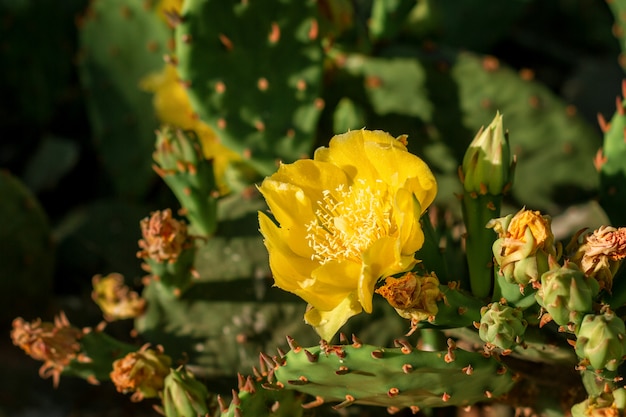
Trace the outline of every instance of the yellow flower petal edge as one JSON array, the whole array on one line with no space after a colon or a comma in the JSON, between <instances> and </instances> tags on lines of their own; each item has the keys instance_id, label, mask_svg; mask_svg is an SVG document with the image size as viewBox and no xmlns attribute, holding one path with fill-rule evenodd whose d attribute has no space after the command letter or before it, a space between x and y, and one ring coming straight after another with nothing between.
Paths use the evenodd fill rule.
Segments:
<instances>
[{"instance_id":1,"label":"yellow flower petal edge","mask_svg":"<svg viewBox=\"0 0 626 417\"><path fill-rule=\"evenodd\" d=\"M415 252L421 248L425 239L418 219L436 197L437 186L434 176L424 161L409 152L406 147L406 137L395 138L385 132L362 129L334 136L328 146L317 149L313 160L303 160L290 164L281 165L277 172L264 180L259 189L267 201L273 219L264 213L259 213L260 228L269 256L270 265L276 286L302 297L310 306L305 318L323 338L329 340L348 319L364 310L370 314L372 310L372 299L376 285L381 279L411 270L416 263Z\"/></svg>"}]
</instances>

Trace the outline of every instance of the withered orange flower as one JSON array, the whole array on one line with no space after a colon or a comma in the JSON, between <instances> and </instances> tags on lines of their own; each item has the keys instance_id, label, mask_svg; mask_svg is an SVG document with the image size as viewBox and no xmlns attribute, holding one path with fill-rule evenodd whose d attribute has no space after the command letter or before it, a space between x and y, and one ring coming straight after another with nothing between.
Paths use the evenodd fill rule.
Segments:
<instances>
[{"instance_id":1,"label":"withered orange flower","mask_svg":"<svg viewBox=\"0 0 626 417\"><path fill-rule=\"evenodd\" d=\"M84 333L70 324L65 314L62 312L54 319L54 323L42 322L40 318L28 323L21 316L13 320L11 336L13 344L20 347L27 354L33 358L44 362L39 371L39 375L43 378L52 377L54 386L58 386L61 373L65 367L69 365L72 360L76 359L83 362L90 362L89 358L80 354L81 346L79 342Z\"/></svg>"},{"instance_id":2,"label":"withered orange flower","mask_svg":"<svg viewBox=\"0 0 626 417\"><path fill-rule=\"evenodd\" d=\"M128 286L124 285L124 279L122 275L117 273L112 273L106 276L97 275L93 277L92 282L93 287L92 298L102 311L104 318L108 321L112 321L138 317L144 312L146 304L146 300L140 297L137 292L130 290Z\"/></svg>"},{"instance_id":3,"label":"withered orange flower","mask_svg":"<svg viewBox=\"0 0 626 417\"><path fill-rule=\"evenodd\" d=\"M166 262L175 263L182 251L191 245L192 240L188 233L186 223L173 218L170 208L164 210L151 213L151 216L143 219L140 223L143 238L139 241L139 245L142 250L137 253L138 258L151 259L160 263Z\"/></svg>"},{"instance_id":4,"label":"withered orange flower","mask_svg":"<svg viewBox=\"0 0 626 417\"><path fill-rule=\"evenodd\" d=\"M169 356L165 355L162 347L158 346L154 349L149 349L149 344L145 344L138 351L129 353L124 357L113 362L113 370L110 374L111 379L119 393L133 393L131 397L131 401L137 402L147 398L157 397L159 392L163 389L165 377L169 374L172 360Z\"/></svg>"}]
</instances>

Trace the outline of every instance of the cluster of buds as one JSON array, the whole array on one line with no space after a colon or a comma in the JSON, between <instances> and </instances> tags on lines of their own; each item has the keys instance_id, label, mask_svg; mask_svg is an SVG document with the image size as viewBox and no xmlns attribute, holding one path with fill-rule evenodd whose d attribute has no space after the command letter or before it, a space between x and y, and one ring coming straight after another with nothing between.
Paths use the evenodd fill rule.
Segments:
<instances>
[{"instance_id":1,"label":"cluster of buds","mask_svg":"<svg viewBox=\"0 0 626 417\"><path fill-rule=\"evenodd\" d=\"M415 331L418 322L431 319L435 317L438 311L437 302L444 298L439 286L439 281L434 272L429 275L424 276L420 276L412 272L408 272L399 278L387 277L384 284L375 291L384 297L400 316L411 320L411 333Z\"/></svg>"},{"instance_id":2,"label":"cluster of buds","mask_svg":"<svg viewBox=\"0 0 626 417\"><path fill-rule=\"evenodd\" d=\"M92 282L93 287L92 298L102 311L104 318L108 321L112 321L138 317L144 312L146 305L146 300L140 297L137 292L131 291L124 283L124 279L122 275L117 273L112 273L104 277L97 275L93 277Z\"/></svg>"},{"instance_id":3,"label":"cluster of buds","mask_svg":"<svg viewBox=\"0 0 626 417\"><path fill-rule=\"evenodd\" d=\"M109 375L118 392L125 393L132 393L131 401L137 402L147 398L153 398L158 396L159 392L163 390L165 377L169 374L172 360L169 356L165 355L162 347L158 346L154 349L149 349L149 344L145 344L138 351L129 353L124 357L113 362L113 370Z\"/></svg>"},{"instance_id":4,"label":"cluster of buds","mask_svg":"<svg viewBox=\"0 0 626 417\"><path fill-rule=\"evenodd\" d=\"M572 252L571 261L579 266L586 275L595 278L599 283L601 289L611 292L613 280L613 277L619 268L623 259L626 258L626 227L617 228L609 226L602 226L591 233L584 235L580 243L579 238L582 232L575 236L567 249Z\"/></svg>"},{"instance_id":5,"label":"cluster of buds","mask_svg":"<svg viewBox=\"0 0 626 417\"><path fill-rule=\"evenodd\" d=\"M548 257L558 258L557 249L551 227L551 220L549 216L542 215L537 211L531 211L524 208L514 215L494 219L488 223L487 227L492 229L498 234L498 238L493 245L493 253L501 274L510 283L518 284L522 293L527 284L537 282L543 273L549 270Z\"/></svg>"},{"instance_id":6,"label":"cluster of buds","mask_svg":"<svg viewBox=\"0 0 626 417\"><path fill-rule=\"evenodd\" d=\"M14 345L18 346L34 359L44 362L39 371L39 375L43 378L52 377L54 386L58 386L61 373L74 359L83 362L90 362L89 358L80 353L81 347L79 342L84 332L72 326L62 311L54 320L54 323L48 322L43 322L39 319L28 323L20 317L15 319L12 324L11 338Z\"/></svg>"}]
</instances>

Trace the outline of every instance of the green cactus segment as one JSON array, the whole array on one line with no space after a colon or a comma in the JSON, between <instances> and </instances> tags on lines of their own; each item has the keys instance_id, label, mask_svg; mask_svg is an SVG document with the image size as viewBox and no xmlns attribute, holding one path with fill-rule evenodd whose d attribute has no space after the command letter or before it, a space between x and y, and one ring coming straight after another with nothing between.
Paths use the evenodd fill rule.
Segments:
<instances>
[{"instance_id":1,"label":"green cactus segment","mask_svg":"<svg viewBox=\"0 0 626 417\"><path fill-rule=\"evenodd\" d=\"M207 405L207 401L209 394L205 385L198 381L190 371L183 367L176 369L172 369L164 381L164 388L162 396L163 408L166 417L185 417L204 416L209 415L209 410Z\"/></svg>"},{"instance_id":2,"label":"green cactus segment","mask_svg":"<svg viewBox=\"0 0 626 417\"><path fill-rule=\"evenodd\" d=\"M613 226L626 226L626 215L623 209L626 204L626 138L625 134L626 126L626 101L618 99L616 112L608 124L599 116L600 123L604 133L604 143L602 149L598 153L595 161L596 167L600 172L600 204L607 214ZM623 95L626 95L626 80L622 85Z\"/></svg>"},{"instance_id":3,"label":"green cactus segment","mask_svg":"<svg viewBox=\"0 0 626 417\"><path fill-rule=\"evenodd\" d=\"M543 307L557 324L573 331L580 325L585 314L592 312L594 298L599 294L599 284L595 279L587 277L575 264L567 263L563 266L556 266L541 275L541 286L536 295L537 302Z\"/></svg>"},{"instance_id":4,"label":"green cactus segment","mask_svg":"<svg viewBox=\"0 0 626 417\"><path fill-rule=\"evenodd\" d=\"M154 142L154 131L159 125L154 113L151 94L139 90L139 80L152 72L159 71L163 66L163 56L167 51L166 46L170 33L164 21L141 1L131 2L127 0L96 0L91 2L80 31L80 44L82 51L80 55L79 67L81 82L87 91L88 113L103 163L110 175L115 188L120 194L143 197L150 189L149 185L155 177L151 169L150 153Z\"/></svg>"},{"instance_id":5,"label":"green cactus segment","mask_svg":"<svg viewBox=\"0 0 626 417\"><path fill-rule=\"evenodd\" d=\"M619 63L623 70L626 71L626 3L619 1L613 1L607 0L606 2L610 9L614 17L615 25L612 32L614 36L618 39L622 52L619 58Z\"/></svg>"},{"instance_id":6,"label":"green cactus segment","mask_svg":"<svg viewBox=\"0 0 626 417\"><path fill-rule=\"evenodd\" d=\"M50 225L46 214L33 194L19 179L5 171L0 171L0 213L5 220L0 223L0 252L2 260L0 266L0 318L9 322L14 316L16 311L32 311L33 307L37 311L43 312L51 290L54 266L54 250Z\"/></svg>"},{"instance_id":7,"label":"green cactus segment","mask_svg":"<svg viewBox=\"0 0 626 417\"><path fill-rule=\"evenodd\" d=\"M489 343L503 349L511 349L520 344L528 323L523 319L522 309L508 306L499 302L495 302L484 307L481 311L481 318L479 328L479 336L484 342Z\"/></svg>"},{"instance_id":8,"label":"green cactus segment","mask_svg":"<svg viewBox=\"0 0 626 417\"><path fill-rule=\"evenodd\" d=\"M113 362L131 352L137 351L138 347L133 345L122 342L112 337L100 330L94 330L81 337L80 341L81 349L79 358L74 360L63 370L63 374L75 376L83 378L89 381L105 381L109 380Z\"/></svg>"},{"instance_id":9,"label":"green cactus segment","mask_svg":"<svg viewBox=\"0 0 626 417\"><path fill-rule=\"evenodd\" d=\"M438 311L432 320L424 321L420 323L419 327L429 327L434 326L440 328L454 328L472 326L473 323L480 320L480 310L484 305L482 301L471 294L456 287L455 283L447 285L440 285L440 289L443 296L441 300L437 302Z\"/></svg>"},{"instance_id":10,"label":"green cactus segment","mask_svg":"<svg viewBox=\"0 0 626 417\"><path fill-rule=\"evenodd\" d=\"M455 349L452 342L449 351L431 352L414 350L407 342L399 342L399 348L380 348L355 342L351 345L326 345L303 349L290 340L293 349L283 358L274 358L276 365L272 371L276 381L269 385L270 388L282 387L299 391L315 396L318 402L340 402L334 408L341 408L354 403L391 407L395 409L410 408L414 410L426 407L463 406L485 401L505 394L513 385L512 375L504 366L492 357L486 357L479 353Z\"/></svg>"},{"instance_id":11,"label":"green cactus segment","mask_svg":"<svg viewBox=\"0 0 626 417\"><path fill-rule=\"evenodd\" d=\"M576 335L577 337L575 348L576 353L582 360L582 365L589 365L594 369L599 371L605 369L612 371L616 370L623 361L626 355L626 328L623 320L610 311L607 311L602 314L597 315L591 314L585 316Z\"/></svg>"},{"instance_id":12,"label":"green cactus segment","mask_svg":"<svg viewBox=\"0 0 626 417\"><path fill-rule=\"evenodd\" d=\"M293 391L283 390L267 390L262 387L263 382L267 381L267 375L256 378L249 377L245 378L239 374L239 391L233 390L233 399L227 407L222 399L218 399L220 404L221 412L220 417L301 417L305 411L302 405L303 395Z\"/></svg>"},{"instance_id":13,"label":"green cactus segment","mask_svg":"<svg viewBox=\"0 0 626 417\"><path fill-rule=\"evenodd\" d=\"M369 20L369 30L371 37L377 40L393 38L402 28L404 22L407 18L411 10L416 6L416 2L411 0L374 0L372 4L371 16Z\"/></svg>"},{"instance_id":14,"label":"green cactus segment","mask_svg":"<svg viewBox=\"0 0 626 417\"><path fill-rule=\"evenodd\" d=\"M185 216L189 219L192 235L210 236L215 230L217 225L217 205L215 180L211 163L204 158L200 142L194 133L166 127L157 133L156 151L154 152L153 157L158 166L154 168L174 193L184 210Z\"/></svg>"},{"instance_id":15,"label":"green cactus segment","mask_svg":"<svg viewBox=\"0 0 626 417\"><path fill-rule=\"evenodd\" d=\"M318 118L324 103L319 97L323 56L318 32L317 3L313 1L279 1L229 2L230 8L223 1L209 0L187 0L185 4L181 23L176 28L176 49L179 73L188 90L192 105L202 119L212 127L225 145L243 155L261 174L268 175L276 170L276 160L291 162L311 152Z\"/></svg>"}]
</instances>

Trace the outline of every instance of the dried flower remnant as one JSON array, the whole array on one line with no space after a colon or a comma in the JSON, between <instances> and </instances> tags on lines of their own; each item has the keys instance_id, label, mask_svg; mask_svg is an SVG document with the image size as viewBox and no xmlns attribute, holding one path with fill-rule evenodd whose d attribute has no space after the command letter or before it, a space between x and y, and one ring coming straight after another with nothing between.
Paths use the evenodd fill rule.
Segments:
<instances>
[{"instance_id":1,"label":"dried flower remnant","mask_svg":"<svg viewBox=\"0 0 626 417\"><path fill-rule=\"evenodd\" d=\"M110 374L111 379L119 393L132 393L131 401L136 402L142 401L145 398L152 398L157 397L159 392L163 389L165 377L170 373L171 358L163 353L163 348L159 345L154 350L149 348L149 344L145 344L138 351L129 353L124 357L113 362L113 370Z\"/></svg>"},{"instance_id":2,"label":"dried flower remnant","mask_svg":"<svg viewBox=\"0 0 626 417\"><path fill-rule=\"evenodd\" d=\"M610 226L602 226L593 232L584 236L581 244L576 249L570 261L578 265L587 276L595 278L600 285L600 289L605 289L611 291L614 273L616 273L623 259L626 258L626 227L617 228ZM578 234L570 245L570 247L577 244Z\"/></svg>"},{"instance_id":3,"label":"dried flower remnant","mask_svg":"<svg viewBox=\"0 0 626 417\"><path fill-rule=\"evenodd\" d=\"M131 291L128 286L124 285L124 279L121 274L113 273L106 276L97 275L93 277L92 282L93 285L92 298L102 311L105 319L108 321L112 321L138 317L144 312L146 304L146 300L140 297L137 292Z\"/></svg>"},{"instance_id":4,"label":"dried flower remnant","mask_svg":"<svg viewBox=\"0 0 626 417\"><path fill-rule=\"evenodd\" d=\"M500 268L500 272L508 282L519 284L521 289L530 282L538 281L541 275L549 269L548 260L549 255L557 259L557 249L554 242L554 238L551 228L551 218L536 211L527 210L523 208L516 214L491 220L486 226L493 229L499 236L493 246L494 256Z\"/></svg>"},{"instance_id":5,"label":"dried flower remnant","mask_svg":"<svg viewBox=\"0 0 626 417\"><path fill-rule=\"evenodd\" d=\"M150 259L156 262L162 263L166 262L175 263L182 251L191 246L191 238L188 234L187 230L187 226L184 222L174 219L170 208L165 210L152 212L150 218L144 218L140 223L143 238L139 241L139 245L142 250L137 253L138 258Z\"/></svg>"},{"instance_id":6,"label":"dried flower remnant","mask_svg":"<svg viewBox=\"0 0 626 417\"><path fill-rule=\"evenodd\" d=\"M54 323L48 322L42 322L40 318L29 323L20 317L13 319L11 337L14 345L18 346L34 359L44 362L39 371L39 375L43 378L52 377L54 386L58 386L60 376L64 368L69 365L71 361L75 359L82 362L87 362L91 360L80 353L81 347L79 341L84 333L70 324L65 314L62 312L54 319Z\"/></svg>"},{"instance_id":7,"label":"dried flower remnant","mask_svg":"<svg viewBox=\"0 0 626 417\"><path fill-rule=\"evenodd\" d=\"M438 311L437 301L443 300L444 296L439 287L439 280L434 272L430 275L424 276L420 276L412 272L408 272L399 278L389 277L385 279L385 284L375 291L385 298L393 308L394 307L400 316L411 320L411 333L416 329L417 324L421 321L430 319L436 315Z\"/></svg>"}]
</instances>

